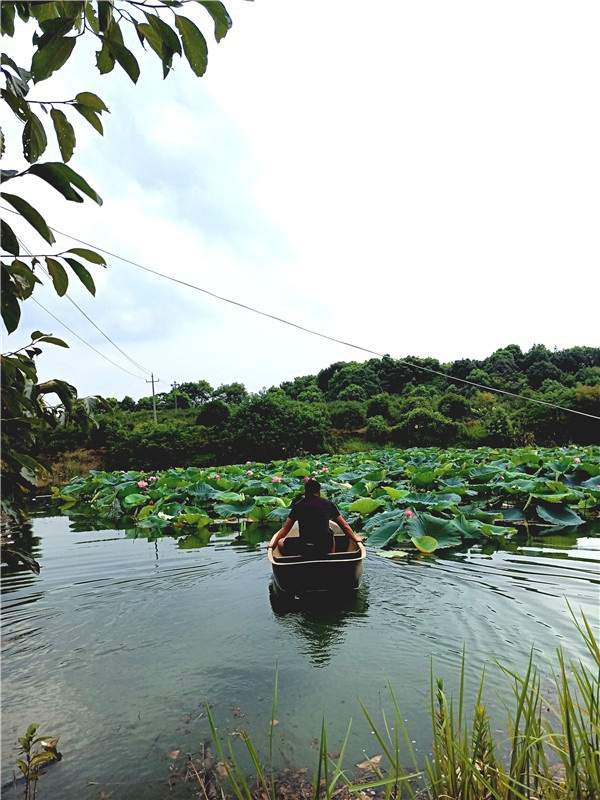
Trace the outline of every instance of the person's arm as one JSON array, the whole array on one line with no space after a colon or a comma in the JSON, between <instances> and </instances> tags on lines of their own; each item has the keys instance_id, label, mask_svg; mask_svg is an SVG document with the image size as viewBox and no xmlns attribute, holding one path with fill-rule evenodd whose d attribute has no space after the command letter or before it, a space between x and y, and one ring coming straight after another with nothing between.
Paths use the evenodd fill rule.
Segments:
<instances>
[{"instance_id":1,"label":"person's arm","mask_svg":"<svg viewBox=\"0 0 600 800\"><path fill-rule=\"evenodd\" d=\"M292 520L288 517L286 521L280 530L274 534L268 545L267 544L267 549L272 549L276 547L280 540L284 538L289 532L294 524Z\"/></svg>"},{"instance_id":2,"label":"person's arm","mask_svg":"<svg viewBox=\"0 0 600 800\"><path fill-rule=\"evenodd\" d=\"M361 538L357 537L349 525L340 514L335 520L339 527L353 540L358 543L362 542Z\"/></svg>"}]
</instances>

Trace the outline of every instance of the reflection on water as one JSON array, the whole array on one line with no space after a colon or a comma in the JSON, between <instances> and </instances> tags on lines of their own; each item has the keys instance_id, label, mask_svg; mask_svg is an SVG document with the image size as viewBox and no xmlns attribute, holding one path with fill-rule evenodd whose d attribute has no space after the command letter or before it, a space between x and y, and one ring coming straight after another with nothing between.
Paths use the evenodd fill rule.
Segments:
<instances>
[{"instance_id":1,"label":"reflection on water","mask_svg":"<svg viewBox=\"0 0 600 800\"><path fill-rule=\"evenodd\" d=\"M339 596L322 592L296 597L279 591L272 581L269 585L269 595L271 606L277 620L290 636L299 639L301 652L308 657L309 662L316 667L324 667L330 663L332 654L344 640L346 628L355 622L357 617L366 617L368 608L368 590L362 586L357 592Z\"/></svg>"},{"instance_id":2,"label":"reflection on water","mask_svg":"<svg viewBox=\"0 0 600 800\"><path fill-rule=\"evenodd\" d=\"M42 567L39 576L19 569L2 572L2 784L10 780L17 755L16 740L33 721L60 738L63 760L44 775L39 793L46 800L96 800L100 795L158 800L170 795L167 783L172 751L196 753L210 733L204 703L208 703L220 732L236 736L245 728L258 744L268 741L276 675L278 687L274 749L282 763L313 767L319 757L314 745L325 717L330 747L340 746L353 719L345 751L350 765L376 754L371 726L363 717L358 697L376 721L390 713L390 685L419 755L429 752L430 724L427 712L430 668L450 690L457 685L464 648L466 656L465 694L475 699L483 667L491 696L507 696L506 679L494 665L495 658L520 671L533 651L536 666L549 675L557 647L566 647L569 658L585 658L585 649L576 636L568 605L577 613L583 610L596 631L599 625L600 539L580 534L525 539L505 550L474 547L461 553L416 554L396 562L381 558L369 549L358 594L337 603L290 601L273 594L271 569L262 544L271 535L255 525L248 530L213 529L196 540L138 539L127 531L76 530L64 516L36 518L26 534Z\"/></svg>"}]
</instances>

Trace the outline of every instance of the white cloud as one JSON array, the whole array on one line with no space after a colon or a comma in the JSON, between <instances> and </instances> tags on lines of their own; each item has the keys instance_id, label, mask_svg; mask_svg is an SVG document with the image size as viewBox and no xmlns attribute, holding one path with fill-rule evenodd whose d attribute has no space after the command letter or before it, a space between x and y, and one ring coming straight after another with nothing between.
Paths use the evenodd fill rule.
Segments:
<instances>
[{"instance_id":1,"label":"white cloud","mask_svg":"<svg viewBox=\"0 0 600 800\"><path fill-rule=\"evenodd\" d=\"M110 75L81 86L70 72L68 89L91 88L110 106L103 140L90 130L81 134L75 164L105 199L104 207L51 204L55 227L142 265L332 337L396 357L480 358L509 343L563 347L597 344L598 199L600 114L594 100L600 58L595 40L600 8L594 1L568 7L556 2L485 4L473 1L416 3L296 2L227 3L235 24L225 40L210 47L208 74L197 80L182 65L164 82L157 63L147 62L139 86ZM370 355L308 334L109 258L109 269L99 279L96 300L75 294L87 312L129 355L167 382L206 379L212 384L242 380L252 391L304 374L315 373L337 360L362 360ZM65 335L73 344L71 353L46 353L40 361L40 373L65 376L86 393L147 395L146 375L135 380ZM69 325L114 360L128 364L92 327L68 311ZM46 329L41 310L26 311L28 325ZM47 295L52 311L62 318L66 304Z\"/></svg>"}]
</instances>

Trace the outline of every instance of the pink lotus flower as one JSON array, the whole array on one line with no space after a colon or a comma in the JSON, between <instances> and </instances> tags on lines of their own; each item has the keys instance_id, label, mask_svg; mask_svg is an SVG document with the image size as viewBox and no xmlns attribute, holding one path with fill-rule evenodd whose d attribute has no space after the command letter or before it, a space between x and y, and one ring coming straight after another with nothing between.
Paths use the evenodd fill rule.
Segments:
<instances>
[{"instance_id":1,"label":"pink lotus flower","mask_svg":"<svg viewBox=\"0 0 600 800\"><path fill-rule=\"evenodd\" d=\"M218 474L214 474L213 477L216 480L220 480L221 476Z\"/></svg>"},{"instance_id":2,"label":"pink lotus flower","mask_svg":"<svg viewBox=\"0 0 600 800\"><path fill-rule=\"evenodd\" d=\"M279 476L275 476L272 478L272 482L277 483L278 483L282 482L282 478Z\"/></svg>"},{"instance_id":3,"label":"pink lotus flower","mask_svg":"<svg viewBox=\"0 0 600 800\"><path fill-rule=\"evenodd\" d=\"M137 482L137 486L140 488L144 489L148 487L148 482L144 480L141 480Z\"/></svg>"},{"instance_id":4,"label":"pink lotus flower","mask_svg":"<svg viewBox=\"0 0 600 800\"><path fill-rule=\"evenodd\" d=\"M414 512L410 509L406 508L404 512L404 516L408 517L406 518L411 518L416 516L415 512Z\"/></svg>"},{"instance_id":5,"label":"pink lotus flower","mask_svg":"<svg viewBox=\"0 0 600 800\"><path fill-rule=\"evenodd\" d=\"M303 480L305 481L303 482L308 482L306 481L310 480L309 476L304 476Z\"/></svg>"},{"instance_id":6,"label":"pink lotus flower","mask_svg":"<svg viewBox=\"0 0 600 800\"><path fill-rule=\"evenodd\" d=\"M252 470L248 470L246 474L251 477L255 474L254 473Z\"/></svg>"},{"instance_id":7,"label":"pink lotus flower","mask_svg":"<svg viewBox=\"0 0 600 800\"><path fill-rule=\"evenodd\" d=\"M154 482L158 480L157 476L151 476L147 479L151 482Z\"/></svg>"},{"instance_id":8,"label":"pink lotus flower","mask_svg":"<svg viewBox=\"0 0 600 800\"><path fill-rule=\"evenodd\" d=\"M251 465L252 463L251 461L247 461L246 464L247 465Z\"/></svg>"},{"instance_id":9,"label":"pink lotus flower","mask_svg":"<svg viewBox=\"0 0 600 800\"><path fill-rule=\"evenodd\" d=\"M572 460L576 463L580 463L581 462L581 458L577 457L576 457Z\"/></svg>"},{"instance_id":10,"label":"pink lotus flower","mask_svg":"<svg viewBox=\"0 0 600 800\"><path fill-rule=\"evenodd\" d=\"M328 471L329 473L329 469L326 467L322 467L321 472L327 473Z\"/></svg>"}]
</instances>

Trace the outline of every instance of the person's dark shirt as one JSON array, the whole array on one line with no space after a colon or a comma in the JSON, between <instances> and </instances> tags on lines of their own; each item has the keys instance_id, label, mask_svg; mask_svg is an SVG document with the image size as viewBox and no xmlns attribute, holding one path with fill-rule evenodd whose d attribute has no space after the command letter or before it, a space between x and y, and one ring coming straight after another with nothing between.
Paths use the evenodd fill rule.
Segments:
<instances>
[{"instance_id":1,"label":"person's dark shirt","mask_svg":"<svg viewBox=\"0 0 600 800\"><path fill-rule=\"evenodd\" d=\"M340 512L335 504L329 500L318 495L306 496L294 503L290 509L289 516L292 521L298 521L300 538L307 544L320 544L331 537L329 522L340 516Z\"/></svg>"}]
</instances>

